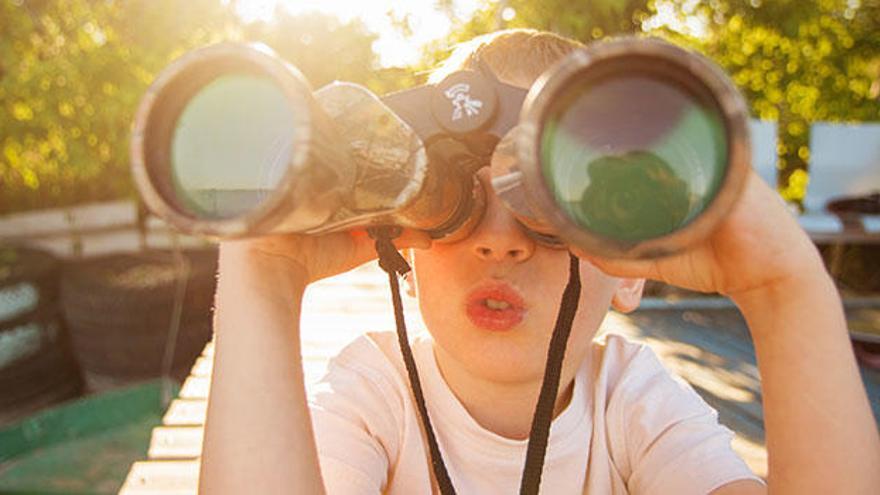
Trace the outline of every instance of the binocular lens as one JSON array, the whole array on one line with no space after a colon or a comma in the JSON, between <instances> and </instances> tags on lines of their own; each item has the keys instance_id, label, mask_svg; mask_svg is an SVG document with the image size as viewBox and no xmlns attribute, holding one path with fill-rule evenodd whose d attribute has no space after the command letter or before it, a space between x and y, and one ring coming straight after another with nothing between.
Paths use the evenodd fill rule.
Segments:
<instances>
[{"instance_id":1,"label":"binocular lens","mask_svg":"<svg viewBox=\"0 0 880 495\"><path fill-rule=\"evenodd\" d=\"M577 80L562 91L549 108L540 137L541 172L559 207L578 225L600 236L628 243L633 243L666 235L686 225L704 210L716 195L724 178L728 156L727 134L722 113L712 97L699 88L656 73L632 71Z\"/></svg>"},{"instance_id":2,"label":"binocular lens","mask_svg":"<svg viewBox=\"0 0 880 495\"><path fill-rule=\"evenodd\" d=\"M287 169L295 143L296 117L282 89L268 77L248 74L230 74L220 76L201 88L184 107L177 120L170 143L171 190L180 208L193 217L215 220L229 218L249 212L262 203L281 181Z\"/></svg>"}]
</instances>

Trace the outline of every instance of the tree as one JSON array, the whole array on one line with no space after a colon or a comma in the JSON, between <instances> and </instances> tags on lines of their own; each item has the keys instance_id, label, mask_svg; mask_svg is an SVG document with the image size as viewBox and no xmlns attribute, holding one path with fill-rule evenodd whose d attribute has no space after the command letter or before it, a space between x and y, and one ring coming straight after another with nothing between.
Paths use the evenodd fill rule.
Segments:
<instances>
[{"instance_id":1,"label":"tree","mask_svg":"<svg viewBox=\"0 0 880 495\"><path fill-rule=\"evenodd\" d=\"M725 69L749 101L753 116L778 122L780 133L778 146L781 192L786 199L801 200L807 184L806 165L809 159L809 125L816 121L871 121L880 119L880 0L655 0L647 1L607 0L587 2L573 2L566 0L499 0L488 4L471 19L460 23L450 37L426 52L422 68L431 67L447 54L446 46L501 27L528 27L550 30L584 41L642 30L693 48L706 54ZM439 3L452 14L452 0L444 0ZM672 12L672 22L660 15ZM687 28L695 24L704 28L696 31Z\"/></svg>"},{"instance_id":2,"label":"tree","mask_svg":"<svg viewBox=\"0 0 880 495\"><path fill-rule=\"evenodd\" d=\"M380 93L393 87L402 74L373 71L376 59L371 47L375 37L357 20L345 24L326 14L308 13L296 17L279 8L271 23L244 24L235 13L235 1L217 0L0 0L0 127L0 213L135 196L129 173L129 136L132 119L141 96L159 71L175 58L196 47L226 40L265 42L303 71L315 89L335 79L364 83Z\"/></svg>"},{"instance_id":3,"label":"tree","mask_svg":"<svg viewBox=\"0 0 880 495\"><path fill-rule=\"evenodd\" d=\"M373 82L373 70L377 63L377 58L371 47L376 38L375 34L368 31L358 18L344 24L334 16L318 12L308 12L298 15L293 15L278 7L271 22L256 22L243 27L243 39L262 42L274 49L280 56L292 63L304 74L315 89L335 80L369 84Z\"/></svg>"},{"instance_id":4,"label":"tree","mask_svg":"<svg viewBox=\"0 0 880 495\"><path fill-rule=\"evenodd\" d=\"M22 1L1 0L0 8L0 96L0 213L38 207L57 206L132 195L128 164L129 129L138 100L159 69L188 48L223 38L229 29L231 17L220 0L195 0L183 3L172 0L139 0L113 1L63 0Z\"/></svg>"},{"instance_id":5,"label":"tree","mask_svg":"<svg viewBox=\"0 0 880 495\"><path fill-rule=\"evenodd\" d=\"M596 0L577 2L569 0L501 0L485 3L484 8L476 12L470 19L460 20L455 17L452 0L439 0L438 5L447 12L454 25L453 31L447 39L428 46L419 69L424 70L430 69L449 54L449 46L501 28L530 28L555 32L584 42L588 42L616 35L632 34L641 30L642 23L649 18L651 11L651 0Z\"/></svg>"},{"instance_id":6,"label":"tree","mask_svg":"<svg viewBox=\"0 0 880 495\"><path fill-rule=\"evenodd\" d=\"M689 2L664 2L674 7L680 16L690 15L702 19L709 33L703 37L688 36L667 28L666 34L706 53L724 67L749 100L754 116L779 122L778 148L781 192L789 200L803 199L807 182L806 170L809 159L809 127L814 121L880 121L880 1L870 0L861 3L843 0L701 0Z\"/></svg>"}]
</instances>

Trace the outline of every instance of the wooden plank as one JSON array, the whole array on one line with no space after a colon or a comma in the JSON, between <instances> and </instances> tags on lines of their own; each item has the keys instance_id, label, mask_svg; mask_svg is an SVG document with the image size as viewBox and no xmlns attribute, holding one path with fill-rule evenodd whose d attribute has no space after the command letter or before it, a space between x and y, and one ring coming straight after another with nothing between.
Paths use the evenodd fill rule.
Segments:
<instances>
[{"instance_id":1,"label":"wooden plank","mask_svg":"<svg viewBox=\"0 0 880 495\"><path fill-rule=\"evenodd\" d=\"M154 249L169 249L175 246L167 233L160 233L148 232L142 242L141 233L132 225L128 225L101 230L90 230L78 233L63 231L40 236L22 236L16 239L8 238L3 240L19 242L46 250L61 258L70 258L91 257L114 253L137 252L143 248ZM195 238L181 238L178 244L183 248L201 248L210 246L210 242Z\"/></svg>"},{"instance_id":2,"label":"wooden plank","mask_svg":"<svg viewBox=\"0 0 880 495\"><path fill-rule=\"evenodd\" d=\"M763 413L760 401L760 394L746 386L741 386L728 380L726 376L717 370L713 372L706 369L701 363L683 359L671 352L661 352L661 358L670 370L687 381L693 386L722 400L730 407L739 409L759 423L763 420Z\"/></svg>"},{"instance_id":3,"label":"wooden plank","mask_svg":"<svg viewBox=\"0 0 880 495\"><path fill-rule=\"evenodd\" d=\"M192 426L203 425L206 417L207 404L207 400L181 399L177 399L172 401L166 413L163 417L162 423L167 426Z\"/></svg>"},{"instance_id":4,"label":"wooden plank","mask_svg":"<svg viewBox=\"0 0 880 495\"><path fill-rule=\"evenodd\" d=\"M171 230L149 230L146 234L145 245L155 249L169 249L178 246L185 248L200 248L213 245L212 241L197 236L183 235Z\"/></svg>"},{"instance_id":5,"label":"wooden plank","mask_svg":"<svg viewBox=\"0 0 880 495\"><path fill-rule=\"evenodd\" d=\"M763 442L757 443L744 438L741 434L737 433L731 443L733 449L744 461L755 474L766 480L768 476L768 462L767 451Z\"/></svg>"},{"instance_id":6,"label":"wooden plank","mask_svg":"<svg viewBox=\"0 0 880 495\"><path fill-rule=\"evenodd\" d=\"M173 427L161 426L153 429L148 454L149 459L194 459L201 455L204 428L200 426L177 426Z\"/></svg>"},{"instance_id":7,"label":"wooden plank","mask_svg":"<svg viewBox=\"0 0 880 495\"><path fill-rule=\"evenodd\" d=\"M18 239L65 233L100 231L122 226L131 226L136 223L137 215L135 203L129 200L122 200L99 203L94 203L75 207L38 210L8 215L0 218L0 237L7 239Z\"/></svg>"},{"instance_id":8,"label":"wooden plank","mask_svg":"<svg viewBox=\"0 0 880 495\"><path fill-rule=\"evenodd\" d=\"M44 249L62 258L88 257L123 252L134 252L146 248L171 248L177 245L187 248L208 247L213 242L199 237L178 234L162 221L149 216L143 237L137 225L138 217L136 204L128 199L63 208L46 209L13 214L0 217L0 238Z\"/></svg>"},{"instance_id":9,"label":"wooden plank","mask_svg":"<svg viewBox=\"0 0 880 495\"><path fill-rule=\"evenodd\" d=\"M81 247L78 256L89 257L125 252L135 252L141 249L141 234L134 228L125 228L121 230L98 233L82 236L80 243Z\"/></svg>"},{"instance_id":10,"label":"wooden plank","mask_svg":"<svg viewBox=\"0 0 880 495\"><path fill-rule=\"evenodd\" d=\"M119 493L121 495L194 495L198 490L199 467L199 460L179 460L177 461L157 461L135 462L132 467Z\"/></svg>"},{"instance_id":11,"label":"wooden plank","mask_svg":"<svg viewBox=\"0 0 880 495\"><path fill-rule=\"evenodd\" d=\"M209 357L207 358L213 357L214 353L214 344L213 340L209 341L203 349L201 355L203 357Z\"/></svg>"},{"instance_id":12,"label":"wooden plank","mask_svg":"<svg viewBox=\"0 0 880 495\"><path fill-rule=\"evenodd\" d=\"M184 381L179 393L179 397L183 399L207 399L210 388L210 377L190 376Z\"/></svg>"},{"instance_id":13,"label":"wooden plank","mask_svg":"<svg viewBox=\"0 0 880 495\"><path fill-rule=\"evenodd\" d=\"M39 239L29 239L23 244L47 251L53 255L60 258L72 258L78 256L75 240L68 236L58 237Z\"/></svg>"},{"instance_id":14,"label":"wooden plank","mask_svg":"<svg viewBox=\"0 0 880 495\"><path fill-rule=\"evenodd\" d=\"M755 383L759 383L759 378L754 355L754 349L749 338L744 322L735 310L706 312L702 311L658 311L639 311L627 317L630 321L625 334L653 345L665 342L679 342L688 344L704 351L707 357L713 355L721 357L752 377Z\"/></svg>"},{"instance_id":15,"label":"wooden plank","mask_svg":"<svg viewBox=\"0 0 880 495\"><path fill-rule=\"evenodd\" d=\"M148 215L145 221L146 227L151 230L160 231L168 231L173 229L168 223L161 218L155 215Z\"/></svg>"},{"instance_id":16,"label":"wooden plank","mask_svg":"<svg viewBox=\"0 0 880 495\"><path fill-rule=\"evenodd\" d=\"M735 342L735 334L706 327L711 322L703 322L699 325L694 322L695 317L678 317L675 312L655 312L648 321L639 323L639 328L651 333L637 337L648 343L669 369L703 391L704 395L711 394L725 401L724 406L735 409L758 425L762 425L763 419L761 400L760 382L753 352L750 343ZM735 321L724 321L724 325L735 325Z\"/></svg>"},{"instance_id":17,"label":"wooden plank","mask_svg":"<svg viewBox=\"0 0 880 495\"><path fill-rule=\"evenodd\" d=\"M210 377L212 371L213 359L205 357L198 357L191 371L191 376L202 377Z\"/></svg>"}]
</instances>

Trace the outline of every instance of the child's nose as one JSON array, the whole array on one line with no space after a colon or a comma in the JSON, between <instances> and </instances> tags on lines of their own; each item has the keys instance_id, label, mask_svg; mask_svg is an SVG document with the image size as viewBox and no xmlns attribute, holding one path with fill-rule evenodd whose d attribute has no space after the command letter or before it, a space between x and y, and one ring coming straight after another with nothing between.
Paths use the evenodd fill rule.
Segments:
<instances>
[{"instance_id":1,"label":"child's nose","mask_svg":"<svg viewBox=\"0 0 880 495\"><path fill-rule=\"evenodd\" d=\"M472 252L480 259L486 261L503 262L507 261L519 263L527 260L533 255L535 248L535 243L523 230L512 215L502 206L497 198L493 197L488 200L487 209L480 224L470 238Z\"/></svg>"}]
</instances>

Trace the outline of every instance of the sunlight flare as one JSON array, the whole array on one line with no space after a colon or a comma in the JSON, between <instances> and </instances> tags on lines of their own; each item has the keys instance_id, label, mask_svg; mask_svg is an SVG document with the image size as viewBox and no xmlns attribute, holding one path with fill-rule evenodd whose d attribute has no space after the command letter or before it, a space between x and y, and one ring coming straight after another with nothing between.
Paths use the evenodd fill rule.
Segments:
<instances>
[{"instance_id":1,"label":"sunlight flare","mask_svg":"<svg viewBox=\"0 0 880 495\"><path fill-rule=\"evenodd\" d=\"M437 8L435 0L390 0L367 2L360 0L239 0L235 3L237 14L247 22L260 21L271 22L276 9L282 9L292 14L299 14L307 12L319 12L335 16L343 22L359 19L371 31L379 36L372 47L379 57L380 65L384 67L411 65L419 60L421 46L447 36L453 25L447 13ZM469 18L483 3L478 0L455 0L452 4L452 12L456 18ZM400 30L399 25L406 25L406 30Z\"/></svg>"}]
</instances>

